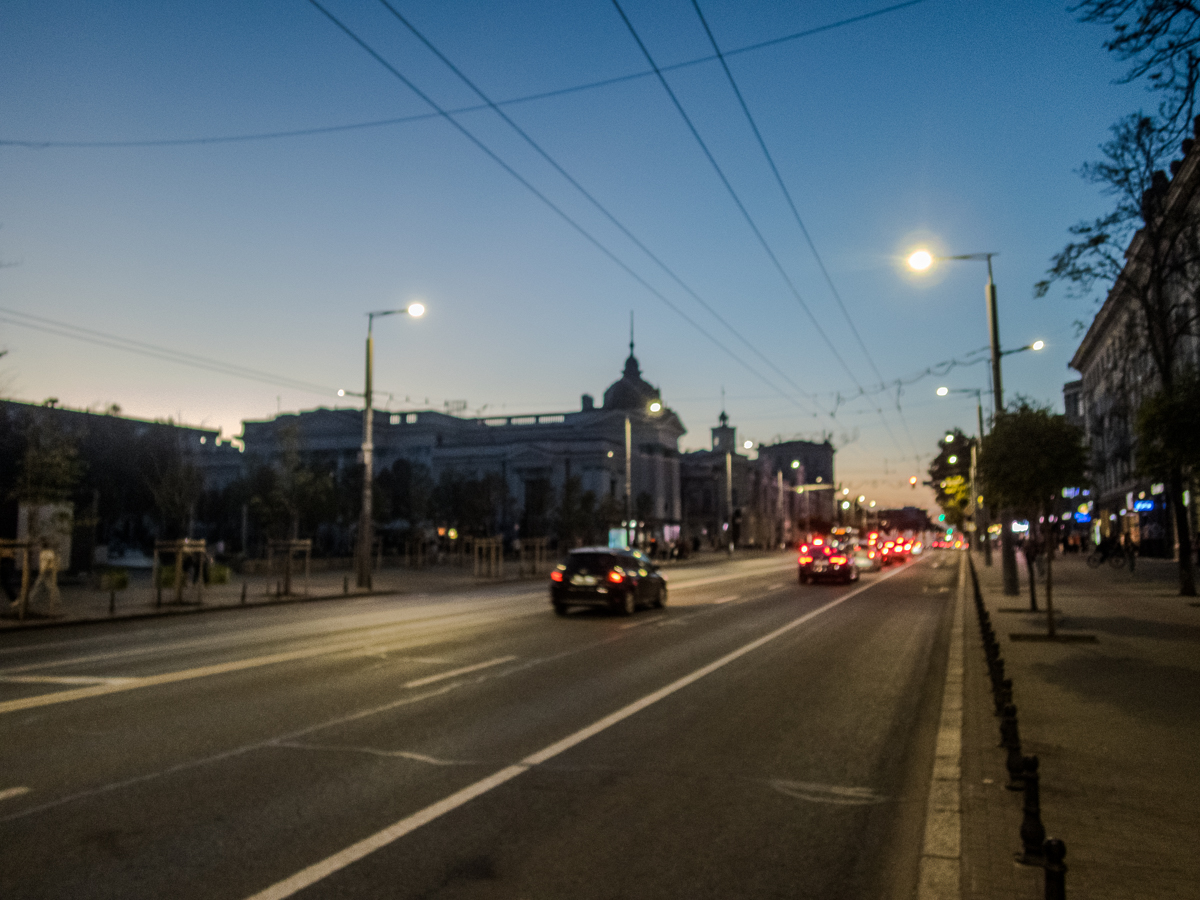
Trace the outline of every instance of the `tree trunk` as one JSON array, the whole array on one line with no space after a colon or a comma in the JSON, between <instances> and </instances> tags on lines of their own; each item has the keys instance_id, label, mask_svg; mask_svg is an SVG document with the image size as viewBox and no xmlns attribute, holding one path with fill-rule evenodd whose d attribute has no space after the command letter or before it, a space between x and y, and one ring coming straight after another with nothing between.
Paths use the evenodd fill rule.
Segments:
<instances>
[{"instance_id":1,"label":"tree trunk","mask_svg":"<svg viewBox=\"0 0 1200 900\"><path fill-rule=\"evenodd\" d=\"M1184 480L1181 467L1173 465L1168 478L1168 484L1174 517L1179 557L1178 563L1180 596L1196 596L1195 574L1192 553L1191 530L1187 506L1183 503L1184 487Z\"/></svg>"},{"instance_id":2,"label":"tree trunk","mask_svg":"<svg viewBox=\"0 0 1200 900\"><path fill-rule=\"evenodd\" d=\"M1008 511L1001 511L1001 557L1003 581L1003 593L1008 596L1019 596L1019 585L1014 544L1011 528L1012 514Z\"/></svg>"}]
</instances>

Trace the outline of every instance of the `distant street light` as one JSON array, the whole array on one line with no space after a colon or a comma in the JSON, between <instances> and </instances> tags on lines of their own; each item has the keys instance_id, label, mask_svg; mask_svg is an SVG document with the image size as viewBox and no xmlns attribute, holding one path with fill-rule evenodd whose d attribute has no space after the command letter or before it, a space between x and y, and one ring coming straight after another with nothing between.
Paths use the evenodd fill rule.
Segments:
<instances>
[{"instance_id":1,"label":"distant street light","mask_svg":"<svg viewBox=\"0 0 1200 900\"><path fill-rule=\"evenodd\" d=\"M368 312L368 332L366 343L365 388L363 393L364 401L364 416L362 449L363 461L363 490L357 547L355 556L356 582L358 587L372 589L373 525L372 503L373 475L373 320L377 317L404 314L416 318L422 317L426 310L423 304L415 301L405 308ZM339 391L339 397L349 392Z\"/></svg>"}]
</instances>

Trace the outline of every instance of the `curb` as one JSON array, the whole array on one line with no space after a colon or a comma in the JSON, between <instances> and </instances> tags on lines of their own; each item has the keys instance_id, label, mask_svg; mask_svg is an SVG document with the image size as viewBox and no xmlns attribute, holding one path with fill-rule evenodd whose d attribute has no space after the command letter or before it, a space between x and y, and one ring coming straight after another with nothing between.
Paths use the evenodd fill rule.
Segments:
<instances>
[{"instance_id":1,"label":"curb","mask_svg":"<svg viewBox=\"0 0 1200 900\"><path fill-rule=\"evenodd\" d=\"M963 610L967 579L965 556L960 556L958 587L951 632L945 683L932 778L926 807L924 843L919 865L917 900L958 900L961 896L962 822L961 781L964 663L963 640Z\"/></svg>"}]
</instances>

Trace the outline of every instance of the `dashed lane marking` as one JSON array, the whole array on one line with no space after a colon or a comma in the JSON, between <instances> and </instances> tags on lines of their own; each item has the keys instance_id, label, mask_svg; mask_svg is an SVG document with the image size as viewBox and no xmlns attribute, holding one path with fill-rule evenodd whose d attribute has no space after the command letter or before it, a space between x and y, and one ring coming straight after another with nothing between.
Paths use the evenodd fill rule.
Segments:
<instances>
[{"instance_id":1,"label":"dashed lane marking","mask_svg":"<svg viewBox=\"0 0 1200 900\"><path fill-rule=\"evenodd\" d=\"M0 801L14 798L30 792L30 788L22 786L20 787L14 787L0 790Z\"/></svg>"},{"instance_id":2,"label":"dashed lane marking","mask_svg":"<svg viewBox=\"0 0 1200 900\"><path fill-rule=\"evenodd\" d=\"M410 681L404 684L404 688L414 688L432 684L437 682L516 660L516 656L509 655L468 666Z\"/></svg>"},{"instance_id":3,"label":"dashed lane marking","mask_svg":"<svg viewBox=\"0 0 1200 900\"><path fill-rule=\"evenodd\" d=\"M727 597L722 598L712 601L712 605L719 605L730 602L735 601L739 599L739 595L732 595Z\"/></svg>"},{"instance_id":4,"label":"dashed lane marking","mask_svg":"<svg viewBox=\"0 0 1200 900\"><path fill-rule=\"evenodd\" d=\"M0 676L0 683L33 684L93 685L112 685L125 684L137 681L137 678L127 677L69 676L34 676Z\"/></svg>"}]
</instances>

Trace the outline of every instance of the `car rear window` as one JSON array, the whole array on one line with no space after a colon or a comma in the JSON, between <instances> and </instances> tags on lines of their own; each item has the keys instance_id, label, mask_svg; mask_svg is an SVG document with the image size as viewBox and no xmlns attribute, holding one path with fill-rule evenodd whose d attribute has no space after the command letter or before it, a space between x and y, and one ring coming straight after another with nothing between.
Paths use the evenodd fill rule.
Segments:
<instances>
[{"instance_id":1,"label":"car rear window","mask_svg":"<svg viewBox=\"0 0 1200 900\"><path fill-rule=\"evenodd\" d=\"M592 572L606 571L616 565L618 561L614 554L594 553L571 553L566 560L567 571L575 572L585 569Z\"/></svg>"}]
</instances>

